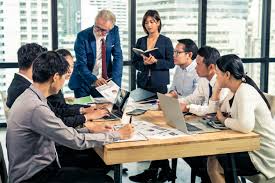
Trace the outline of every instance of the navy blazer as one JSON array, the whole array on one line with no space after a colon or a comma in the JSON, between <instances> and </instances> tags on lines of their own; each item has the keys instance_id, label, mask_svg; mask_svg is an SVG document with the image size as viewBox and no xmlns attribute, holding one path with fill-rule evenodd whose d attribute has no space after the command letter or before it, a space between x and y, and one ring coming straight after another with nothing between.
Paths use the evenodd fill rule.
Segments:
<instances>
[{"instance_id":1,"label":"navy blazer","mask_svg":"<svg viewBox=\"0 0 275 183\"><path fill-rule=\"evenodd\" d=\"M96 59L96 39L93 33L93 26L78 33L75 43L74 47L76 59L73 72L70 78L69 85L69 89L76 90L80 88L85 88L85 90L90 89L91 85L97 80L96 76L92 74L93 69L95 65ZM120 44L119 30L117 26L114 26L107 35L106 40L106 60L108 76L110 78L118 85L121 86L122 71L123 61L122 52ZM113 56L113 60L111 60L111 55Z\"/></svg>"},{"instance_id":2,"label":"navy blazer","mask_svg":"<svg viewBox=\"0 0 275 183\"><path fill-rule=\"evenodd\" d=\"M167 37L164 36L160 34L155 45L155 47L159 48L160 53L162 54L163 58L155 58L158 60L157 63L150 65L144 65L143 59L140 55L134 54L133 59L133 64L138 71L137 78L137 85L143 88L146 88L146 85L149 79L149 70L151 70L151 87L156 88L160 86L166 86L170 83L169 70L175 66L173 60L173 46L171 40ZM147 40L148 36L147 36L140 38L137 40L136 47L143 50L147 50Z\"/></svg>"}]
</instances>

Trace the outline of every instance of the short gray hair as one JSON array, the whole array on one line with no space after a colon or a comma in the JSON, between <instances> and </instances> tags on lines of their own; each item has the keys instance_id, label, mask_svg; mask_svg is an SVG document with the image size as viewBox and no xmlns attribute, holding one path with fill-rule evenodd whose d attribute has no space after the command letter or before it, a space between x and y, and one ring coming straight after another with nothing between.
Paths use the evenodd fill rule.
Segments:
<instances>
[{"instance_id":1,"label":"short gray hair","mask_svg":"<svg viewBox=\"0 0 275 183\"><path fill-rule=\"evenodd\" d=\"M100 11L99 11L95 19L95 22L98 18L102 18L107 21L111 21L113 25L115 25L116 19L115 15L109 10L104 9Z\"/></svg>"}]
</instances>

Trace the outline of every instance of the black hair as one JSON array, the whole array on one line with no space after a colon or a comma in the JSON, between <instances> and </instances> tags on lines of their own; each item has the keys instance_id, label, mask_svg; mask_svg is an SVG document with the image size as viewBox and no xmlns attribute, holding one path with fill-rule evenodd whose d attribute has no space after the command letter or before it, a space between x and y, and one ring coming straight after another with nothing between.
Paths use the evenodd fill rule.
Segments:
<instances>
[{"instance_id":1,"label":"black hair","mask_svg":"<svg viewBox=\"0 0 275 183\"><path fill-rule=\"evenodd\" d=\"M43 53L36 58L33 63L33 73L32 77L33 81L38 83L42 83L46 82L57 73L60 75L62 75L66 74L69 68L69 65L65 58L60 55L56 52L52 51L48 51Z\"/></svg>"},{"instance_id":2,"label":"black hair","mask_svg":"<svg viewBox=\"0 0 275 183\"><path fill-rule=\"evenodd\" d=\"M204 57L204 62L207 67L211 64L212 64L216 65L216 61L220 58L220 54L218 50L215 48L208 46L204 46L200 48L197 53L199 55L202 57Z\"/></svg>"},{"instance_id":3,"label":"black hair","mask_svg":"<svg viewBox=\"0 0 275 183\"><path fill-rule=\"evenodd\" d=\"M46 49L48 48L43 47L40 45L36 43L29 43L24 45L23 45L18 49L17 53L18 59L18 63L19 69L28 69L30 68L32 64L35 59L36 58L42 53L48 50Z\"/></svg>"},{"instance_id":4,"label":"black hair","mask_svg":"<svg viewBox=\"0 0 275 183\"><path fill-rule=\"evenodd\" d=\"M244 82L252 86L256 89L263 99L267 105L269 109L271 109L270 105L267 100L263 93L258 87L254 81L248 76L245 74L242 60L236 55L234 54L227 54L229 55L225 55L219 58L216 63L218 68L223 72L229 72L234 78L238 80L242 80L242 82Z\"/></svg>"},{"instance_id":5,"label":"black hair","mask_svg":"<svg viewBox=\"0 0 275 183\"><path fill-rule=\"evenodd\" d=\"M64 57L68 56L73 57L69 50L65 49L57 49L56 52L62 56Z\"/></svg>"},{"instance_id":6,"label":"black hair","mask_svg":"<svg viewBox=\"0 0 275 183\"><path fill-rule=\"evenodd\" d=\"M148 35L149 33L146 29L145 24L146 20L149 16L156 20L158 22L159 20L160 24L158 28L158 32L162 31L161 30L161 27L162 25L160 16L158 12L159 11L153 10L148 10L144 15L142 20L142 24L144 32Z\"/></svg>"},{"instance_id":7,"label":"black hair","mask_svg":"<svg viewBox=\"0 0 275 183\"><path fill-rule=\"evenodd\" d=\"M185 45L185 47L184 51L187 52L192 52L192 58L190 59L194 60L196 58L198 50L198 48L196 44L193 40L189 39L179 39L178 42Z\"/></svg>"}]
</instances>

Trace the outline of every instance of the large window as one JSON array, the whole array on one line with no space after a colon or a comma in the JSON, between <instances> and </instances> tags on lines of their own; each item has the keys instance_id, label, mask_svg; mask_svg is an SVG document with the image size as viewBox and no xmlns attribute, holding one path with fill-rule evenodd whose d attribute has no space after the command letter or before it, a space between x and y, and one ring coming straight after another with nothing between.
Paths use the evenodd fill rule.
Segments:
<instances>
[{"instance_id":1,"label":"large window","mask_svg":"<svg viewBox=\"0 0 275 183\"><path fill-rule=\"evenodd\" d=\"M275 25L275 1L271 1L271 21L270 28L271 26L270 35L270 57L275 58ZM272 94L275 94L275 63L270 63L269 66L269 75L268 88L269 86L268 92Z\"/></svg>"},{"instance_id":2,"label":"large window","mask_svg":"<svg viewBox=\"0 0 275 183\"><path fill-rule=\"evenodd\" d=\"M206 44L212 46L216 48L220 51L221 55L234 53L235 54L242 58L251 58L260 57L261 53L261 11L262 7L261 0L208 0L207 3L207 34L206 36L207 40ZM252 77L259 85L260 77L260 69L259 64L246 64L246 71L250 77Z\"/></svg>"},{"instance_id":3,"label":"large window","mask_svg":"<svg viewBox=\"0 0 275 183\"><path fill-rule=\"evenodd\" d=\"M0 63L9 62L17 62L17 51L20 46L31 42L35 42L44 46L50 49L52 44L51 29L51 5L50 0L42 1L43 0L30 1L26 1L22 2L20 1L2 0L0 4ZM0 69L0 91L6 91L13 77L14 73L18 71L18 69ZM2 101L0 101L0 119L4 119L3 112L3 108ZM43 30L42 26L48 28ZM43 11L43 17L41 15Z\"/></svg>"},{"instance_id":4,"label":"large window","mask_svg":"<svg viewBox=\"0 0 275 183\"><path fill-rule=\"evenodd\" d=\"M93 26L97 12L102 9L107 9L112 11L116 16L116 24L119 28L120 35L120 39L124 62L129 59L128 48L128 36L129 38L128 29L128 0L118 0L114 1L102 0L83 0L79 1L73 0L59 0L58 3L58 47L61 48L69 49L74 56L74 52L73 48L77 33L89 27ZM122 87L128 89L129 89L129 68L123 68L123 74ZM66 93L70 91L65 87Z\"/></svg>"}]
</instances>

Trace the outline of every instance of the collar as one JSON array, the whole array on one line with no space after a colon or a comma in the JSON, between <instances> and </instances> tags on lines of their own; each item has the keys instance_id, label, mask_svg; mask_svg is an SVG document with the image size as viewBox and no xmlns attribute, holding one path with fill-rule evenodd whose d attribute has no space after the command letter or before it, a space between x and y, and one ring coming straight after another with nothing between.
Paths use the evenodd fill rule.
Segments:
<instances>
[{"instance_id":1,"label":"collar","mask_svg":"<svg viewBox=\"0 0 275 183\"><path fill-rule=\"evenodd\" d=\"M209 82L209 83L213 88L216 82L216 79L217 75L215 74Z\"/></svg>"},{"instance_id":2,"label":"collar","mask_svg":"<svg viewBox=\"0 0 275 183\"><path fill-rule=\"evenodd\" d=\"M193 71L195 69L196 65L196 61L194 60L185 68L179 67L183 70L186 70L188 72Z\"/></svg>"},{"instance_id":3,"label":"collar","mask_svg":"<svg viewBox=\"0 0 275 183\"><path fill-rule=\"evenodd\" d=\"M24 75L20 73L15 73L21 76L27 80L31 83L33 83L33 81L29 79L29 78Z\"/></svg>"},{"instance_id":4,"label":"collar","mask_svg":"<svg viewBox=\"0 0 275 183\"><path fill-rule=\"evenodd\" d=\"M47 104L47 99L46 98L39 89L35 88L33 85L33 83L29 88L35 93L42 102L46 102Z\"/></svg>"}]
</instances>

